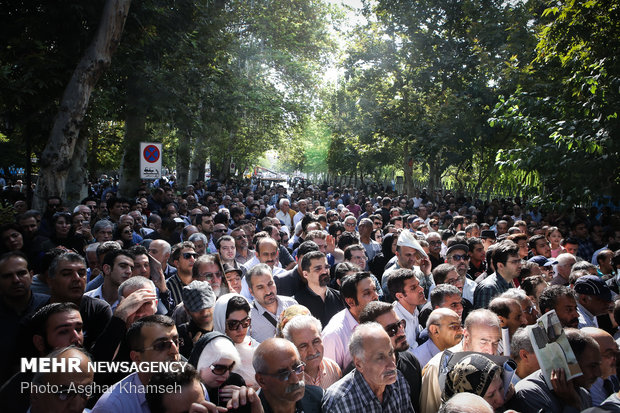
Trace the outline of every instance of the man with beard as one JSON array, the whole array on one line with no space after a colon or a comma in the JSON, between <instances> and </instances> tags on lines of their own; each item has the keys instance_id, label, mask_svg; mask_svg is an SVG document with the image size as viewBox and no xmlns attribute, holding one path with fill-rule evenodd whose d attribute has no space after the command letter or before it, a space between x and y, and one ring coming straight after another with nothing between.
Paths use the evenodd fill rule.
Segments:
<instances>
[{"instance_id":1,"label":"man with beard","mask_svg":"<svg viewBox=\"0 0 620 413\"><path fill-rule=\"evenodd\" d=\"M579 314L579 328L588 327L599 327L597 317L603 315L607 314L609 307L612 302L612 292L604 281L595 275L587 275L579 278L575 281L574 288L577 304L577 310Z\"/></svg>"},{"instance_id":2,"label":"man with beard","mask_svg":"<svg viewBox=\"0 0 620 413\"><path fill-rule=\"evenodd\" d=\"M309 315L300 315L294 317L285 324L282 333L285 338L290 341L297 347L302 361L306 363L304 374L304 378L307 383L326 389L342 377L342 372L336 362L328 358L324 357L324 351L323 342L320 334L322 327L319 320Z\"/></svg>"},{"instance_id":3,"label":"man with beard","mask_svg":"<svg viewBox=\"0 0 620 413\"><path fill-rule=\"evenodd\" d=\"M209 254L198 257L192 268L192 276L193 280L208 281L216 297L219 297L228 292L226 287L222 285L224 276L220 264L218 255L214 254Z\"/></svg>"},{"instance_id":4,"label":"man with beard","mask_svg":"<svg viewBox=\"0 0 620 413\"><path fill-rule=\"evenodd\" d=\"M388 288L392 293L396 299L394 306L395 310L399 317L405 320L406 324L404 327L409 345L409 350L412 351L418 346L417 339L421 330L418 318L419 314L418 306L423 305L426 301L423 288L421 287L420 283L413 270L401 268L393 272L388 282Z\"/></svg>"},{"instance_id":5,"label":"man with beard","mask_svg":"<svg viewBox=\"0 0 620 413\"><path fill-rule=\"evenodd\" d=\"M477 285L476 282L468 277L470 253L469 252L469 248L463 238L454 237L447 240L446 264L447 263L454 266L458 274L463 281L463 286L459 287L462 291L463 298L473 304L474 300L474 294Z\"/></svg>"},{"instance_id":6,"label":"man with beard","mask_svg":"<svg viewBox=\"0 0 620 413\"><path fill-rule=\"evenodd\" d=\"M423 344L415 349L413 353L418 360L421 366L424 367L432 357L448 348L455 346L460 342L463 336L463 330L461 326L461 320L457 313L449 309L443 308L439 308L432 311L428 319L427 324L429 339Z\"/></svg>"},{"instance_id":7,"label":"man with beard","mask_svg":"<svg viewBox=\"0 0 620 413\"><path fill-rule=\"evenodd\" d=\"M496 272L486 278L476 287L474 295L474 308L488 308L489 303L495 296L499 295L514 286L513 280L519 276L521 269L521 264L522 260L519 255L519 248L513 241L505 240L498 244L494 251L492 259L494 267Z\"/></svg>"},{"instance_id":8,"label":"man with beard","mask_svg":"<svg viewBox=\"0 0 620 413\"><path fill-rule=\"evenodd\" d=\"M322 325L326 326L332 317L345 308L339 292L327 286L330 280L329 267L325 254L319 251L311 251L303 256L301 263L301 275L304 286L298 290L294 297L298 303L307 307L312 315L321 321Z\"/></svg>"},{"instance_id":9,"label":"man with beard","mask_svg":"<svg viewBox=\"0 0 620 413\"><path fill-rule=\"evenodd\" d=\"M323 411L333 413L356 412L360 413L367 412L406 412L413 413L414 409L411 402L410 391L404 376L396 367L395 352L389 336L381 325L377 323L367 323L359 326L352 335L349 345L349 350L353 358L355 369L327 390L322 401Z\"/></svg>"},{"instance_id":10,"label":"man with beard","mask_svg":"<svg viewBox=\"0 0 620 413\"><path fill-rule=\"evenodd\" d=\"M554 285L544 289L539 298L540 313L543 314L551 310L555 310L562 327L568 327L577 328L579 323L579 314L577 310L577 304L574 291L565 286Z\"/></svg>"},{"instance_id":11,"label":"man with beard","mask_svg":"<svg viewBox=\"0 0 620 413\"><path fill-rule=\"evenodd\" d=\"M250 291L254 299L251 310L252 327L251 332L251 337L260 342L264 341L269 338L275 337L280 314L287 308L298 303L293 298L277 295L277 289L269 266L265 264L258 264L251 269L246 276Z\"/></svg>"},{"instance_id":12,"label":"man with beard","mask_svg":"<svg viewBox=\"0 0 620 413\"><path fill-rule=\"evenodd\" d=\"M360 316L360 323L377 322L382 326L390 338L395 352L397 369L402 373L409 385L411 402L416 412L419 412L419 406L421 387L421 373L422 369L418 360L412 353L408 351L409 345L406 338L404 326L405 322L399 318L394 309L393 305L378 301L369 303L365 308Z\"/></svg>"},{"instance_id":13,"label":"man with beard","mask_svg":"<svg viewBox=\"0 0 620 413\"><path fill-rule=\"evenodd\" d=\"M438 266L444 263L444 259L440 256L442 243L440 234L436 232L431 232L426 235L426 240L429 245L429 253L428 253L431 264L431 270L433 270Z\"/></svg>"},{"instance_id":14,"label":"man with beard","mask_svg":"<svg viewBox=\"0 0 620 413\"><path fill-rule=\"evenodd\" d=\"M568 381L563 369L554 369L550 374L550 379L553 386L553 390L549 388L541 370L536 371L520 381L515 387L514 407L524 413L542 411L551 413L580 412L592 405L592 401L588 390L601 374L601 355L598 343L586 333L576 329L568 328L564 332L579 364L582 374Z\"/></svg>"},{"instance_id":15,"label":"man with beard","mask_svg":"<svg viewBox=\"0 0 620 413\"><path fill-rule=\"evenodd\" d=\"M261 388L260 395L261 402L265 412L292 413L300 412L311 413L321 413L321 404L322 390L316 386L306 385L303 379L305 367L295 346L287 340L279 338L271 338L260 344L254 352L252 364L256 373L256 379Z\"/></svg>"},{"instance_id":16,"label":"man with beard","mask_svg":"<svg viewBox=\"0 0 620 413\"><path fill-rule=\"evenodd\" d=\"M181 341L179 351L184 357L189 358L195 343L205 334L213 331L213 314L216 297L209 283L205 281L193 281L189 285L184 287L182 292L183 300L183 306L191 321L182 324L178 326L178 331Z\"/></svg>"},{"instance_id":17,"label":"man with beard","mask_svg":"<svg viewBox=\"0 0 620 413\"><path fill-rule=\"evenodd\" d=\"M160 315L153 315L144 318L134 323L127 333L127 341L131 350L130 355L132 361L137 364L144 362L154 362L167 363L179 361L179 336L173 320L168 317ZM92 410L93 413L117 412L138 412L145 411L146 405L145 390L143 386L148 384L152 373L140 371L131 374L113 386L101 397ZM127 388L136 390L128 392Z\"/></svg>"},{"instance_id":18,"label":"man with beard","mask_svg":"<svg viewBox=\"0 0 620 413\"><path fill-rule=\"evenodd\" d=\"M618 379L616 371L616 360L618 356L618 345L612 336L607 332L598 328L586 327L580 330L592 337L599 345L601 356L601 375L594 383L590 389L590 394L592 398L592 402L593 406L598 406L610 396L618 391L619 387Z\"/></svg>"}]
</instances>

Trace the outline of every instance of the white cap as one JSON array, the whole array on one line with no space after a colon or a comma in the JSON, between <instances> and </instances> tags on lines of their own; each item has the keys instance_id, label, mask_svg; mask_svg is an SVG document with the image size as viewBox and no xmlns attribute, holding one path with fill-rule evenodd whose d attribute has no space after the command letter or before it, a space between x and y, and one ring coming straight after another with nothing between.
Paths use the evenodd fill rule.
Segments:
<instances>
[{"instance_id":1,"label":"white cap","mask_svg":"<svg viewBox=\"0 0 620 413\"><path fill-rule=\"evenodd\" d=\"M397 246L404 246L412 248L422 254L424 258L428 258L428 256L417 240L415 238L412 232L408 230L403 230L399 236L397 242Z\"/></svg>"}]
</instances>

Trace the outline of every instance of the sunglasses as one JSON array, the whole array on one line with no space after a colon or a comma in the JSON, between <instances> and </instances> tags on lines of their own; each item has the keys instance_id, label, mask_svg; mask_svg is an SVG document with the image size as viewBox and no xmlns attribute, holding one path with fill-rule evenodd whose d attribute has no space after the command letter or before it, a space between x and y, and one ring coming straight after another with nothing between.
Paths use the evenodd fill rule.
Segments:
<instances>
[{"instance_id":1,"label":"sunglasses","mask_svg":"<svg viewBox=\"0 0 620 413\"><path fill-rule=\"evenodd\" d=\"M466 254L461 255L457 254L454 254L452 257L453 260L456 261L468 261L470 257Z\"/></svg>"},{"instance_id":2,"label":"sunglasses","mask_svg":"<svg viewBox=\"0 0 620 413\"><path fill-rule=\"evenodd\" d=\"M287 382L289 379L291 374L295 373L293 374L299 375L303 373L305 369L305 365L307 365L303 362L299 362L301 363L297 365L292 367L292 369L278 373L274 374L266 373L260 373L260 374L277 378L279 381L283 382Z\"/></svg>"},{"instance_id":3,"label":"sunglasses","mask_svg":"<svg viewBox=\"0 0 620 413\"><path fill-rule=\"evenodd\" d=\"M228 231L225 229L217 229L215 230L214 231L214 232L221 233Z\"/></svg>"},{"instance_id":4,"label":"sunglasses","mask_svg":"<svg viewBox=\"0 0 620 413\"><path fill-rule=\"evenodd\" d=\"M384 329L391 339L391 337L393 337L399 332L400 328L405 329L406 327L406 320L404 319L399 320L401 321L387 325Z\"/></svg>"},{"instance_id":5,"label":"sunglasses","mask_svg":"<svg viewBox=\"0 0 620 413\"><path fill-rule=\"evenodd\" d=\"M141 352L149 350L153 350L159 352L169 351L173 344L178 348L183 345L183 339L181 338L177 337L170 340L156 342L155 344L149 347L144 348Z\"/></svg>"},{"instance_id":6,"label":"sunglasses","mask_svg":"<svg viewBox=\"0 0 620 413\"><path fill-rule=\"evenodd\" d=\"M247 317L241 320L228 320L226 323L228 329L234 331L238 330L240 327L244 328L248 328L251 324L251 317Z\"/></svg>"},{"instance_id":7,"label":"sunglasses","mask_svg":"<svg viewBox=\"0 0 620 413\"><path fill-rule=\"evenodd\" d=\"M220 364L212 364L210 367L211 371L216 375L221 376L227 373L228 372L232 371L235 365L234 361L230 366L228 366Z\"/></svg>"},{"instance_id":8,"label":"sunglasses","mask_svg":"<svg viewBox=\"0 0 620 413\"><path fill-rule=\"evenodd\" d=\"M194 258L194 259L198 257L198 254L196 253L188 252L184 252L186 253L182 253L182 257L187 260L187 259Z\"/></svg>"}]
</instances>

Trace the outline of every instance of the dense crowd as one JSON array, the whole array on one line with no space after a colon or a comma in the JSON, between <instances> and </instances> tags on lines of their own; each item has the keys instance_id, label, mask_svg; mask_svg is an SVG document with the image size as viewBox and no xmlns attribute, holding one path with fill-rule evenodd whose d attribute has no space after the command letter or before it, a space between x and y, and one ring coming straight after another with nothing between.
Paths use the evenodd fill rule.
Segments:
<instances>
[{"instance_id":1,"label":"dense crowd","mask_svg":"<svg viewBox=\"0 0 620 413\"><path fill-rule=\"evenodd\" d=\"M2 195L12 211L0 229L0 320L5 336L0 345L0 403L5 411L18 412L172 412L240 411L255 412L523 412L620 411L620 382L617 376L620 310L620 222L618 213L608 206L577 207L564 213L542 210L517 197L484 201L455 193L422 189L412 196L400 195L386 188L344 188L298 181L289 185L256 179L224 185L213 180L179 188L173 178L142 185L133 198L118 197L115 184L104 176L78 205L67 205L61 197L49 196L43 211L28 209L21 185L8 185ZM80 372L24 371L24 360L72 360L82 367L93 361L130 367L114 372L82 368ZM557 346L565 337L581 374L574 377L564 369L545 370L538 348ZM554 310L559 329L531 338L540 316Z\"/></svg>"}]
</instances>

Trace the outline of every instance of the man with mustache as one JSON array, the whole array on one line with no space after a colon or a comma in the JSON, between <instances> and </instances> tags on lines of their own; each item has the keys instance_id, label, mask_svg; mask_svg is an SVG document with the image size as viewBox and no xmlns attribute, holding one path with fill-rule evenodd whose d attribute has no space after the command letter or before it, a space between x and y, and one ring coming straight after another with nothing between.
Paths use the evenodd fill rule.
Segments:
<instances>
[{"instance_id":1,"label":"man with mustache","mask_svg":"<svg viewBox=\"0 0 620 413\"><path fill-rule=\"evenodd\" d=\"M309 315L300 315L292 318L284 327L282 333L285 338L290 341L297 347L302 361L306 363L304 374L304 378L307 383L326 389L342 377L341 370L335 361L328 358L324 357L324 351L323 342L320 335L322 327L319 320Z\"/></svg>"},{"instance_id":2,"label":"man with mustache","mask_svg":"<svg viewBox=\"0 0 620 413\"><path fill-rule=\"evenodd\" d=\"M543 314L551 310L555 310L562 327L568 327L577 328L579 323L579 314L577 310L577 304L574 291L567 287L559 285L553 285L544 289L539 298L540 313Z\"/></svg>"},{"instance_id":3,"label":"man with mustache","mask_svg":"<svg viewBox=\"0 0 620 413\"><path fill-rule=\"evenodd\" d=\"M298 290L294 297L298 303L307 307L313 316L320 320L322 325L326 326L334 315L341 311L345 308L339 292L328 286L330 280L329 267L325 254L319 251L311 251L303 256L301 263L301 278L305 285Z\"/></svg>"},{"instance_id":4,"label":"man with mustache","mask_svg":"<svg viewBox=\"0 0 620 413\"><path fill-rule=\"evenodd\" d=\"M251 305L251 316L252 322L251 337L260 342L264 341L269 338L275 337L277 324L281 313L287 308L298 303L296 300L290 297L282 296L277 295L277 289L269 266L265 264L258 264L251 269L246 275L246 279L248 283L250 291L255 300Z\"/></svg>"},{"instance_id":5,"label":"man with mustache","mask_svg":"<svg viewBox=\"0 0 620 413\"><path fill-rule=\"evenodd\" d=\"M179 336L173 320L168 317L160 315L152 315L135 322L129 329L126 336L130 349L131 360L136 364L152 362L166 363L179 361ZM112 412L143 412L148 410L143 386L149 383L152 372L140 371L129 375L109 389L97 402L92 411L93 413ZM137 389L131 392L126 389Z\"/></svg>"},{"instance_id":6,"label":"man with mustache","mask_svg":"<svg viewBox=\"0 0 620 413\"><path fill-rule=\"evenodd\" d=\"M261 388L259 396L265 412L292 413L298 412L317 413L321 412L321 399L323 392L321 388L305 384L303 377L305 367L295 346L289 341L279 338L270 338L259 345L254 353L252 364L256 373L256 379Z\"/></svg>"},{"instance_id":7,"label":"man with mustache","mask_svg":"<svg viewBox=\"0 0 620 413\"><path fill-rule=\"evenodd\" d=\"M422 369L418 360L412 353L408 351L409 345L405 333L404 326L405 322L398 317L394 309L393 305L385 302L376 301L370 303L365 307L360 316L360 323L377 322L382 326L390 338L394 349L396 350L395 355L397 369L402 373L410 388L410 398L415 411L419 412L419 407L421 388L421 373Z\"/></svg>"},{"instance_id":8,"label":"man with mustache","mask_svg":"<svg viewBox=\"0 0 620 413\"><path fill-rule=\"evenodd\" d=\"M349 412L362 412L367 413L381 412L385 413L396 412L414 412L410 397L409 388L403 374L396 369L395 351L389 336L380 324L373 322L359 325L351 337L349 344L349 351L352 355L355 368L342 379L328 389L324 395L322 405L323 411L332 413Z\"/></svg>"},{"instance_id":9,"label":"man with mustache","mask_svg":"<svg viewBox=\"0 0 620 413\"><path fill-rule=\"evenodd\" d=\"M421 366L425 366L432 357L448 348L455 346L460 342L463 336L463 329L461 326L461 320L458 314L452 310L445 308L438 308L431 312L428 319L427 324L429 339L422 345L413 350L413 354L418 360Z\"/></svg>"}]
</instances>

